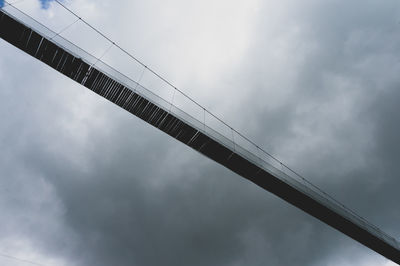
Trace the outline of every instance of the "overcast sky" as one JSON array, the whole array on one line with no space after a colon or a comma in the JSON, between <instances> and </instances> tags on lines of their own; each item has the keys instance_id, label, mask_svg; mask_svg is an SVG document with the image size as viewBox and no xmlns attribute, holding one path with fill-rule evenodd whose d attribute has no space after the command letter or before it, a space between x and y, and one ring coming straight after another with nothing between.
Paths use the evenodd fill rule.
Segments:
<instances>
[{"instance_id":1,"label":"overcast sky","mask_svg":"<svg viewBox=\"0 0 400 266\"><path fill-rule=\"evenodd\" d=\"M385 258L199 154L8 44L0 39L0 253L37 262L47 266L170 265L361 265L394 265ZM400 240L400 141L400 4L399 0L327 1L196 0L145 1L69 0L64 3L219 116L322 188L394 237ZM60 30L75 20L53 2L26 0L15 5ZM108 49L101 41L89 41L77 22L62 34L73 37L99 52ZM0 266L25 266L30 264L0 256Z\"/></svg>"}]
</instances>

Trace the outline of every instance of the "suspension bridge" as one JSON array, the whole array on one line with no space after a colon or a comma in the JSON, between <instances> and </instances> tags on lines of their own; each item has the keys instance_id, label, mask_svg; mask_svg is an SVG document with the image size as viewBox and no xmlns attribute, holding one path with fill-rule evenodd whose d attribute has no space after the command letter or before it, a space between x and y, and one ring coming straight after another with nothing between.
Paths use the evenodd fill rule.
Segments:
<instances>
[{"instance_id":1,"label":"suspension bridge","mask_svg":"<svg viewBox=\"0 0 400 266\"><path fill-rule=\"evenodd\" d=\"M92 26L60 2L55 1L77 19L73 23L81 23L109 43L109 48L100 56L94 56L60 35L69 25L57 33L6 1L0 12L0 38L46 64L55 70L108 100L202 154L291 204L387 258L400 265L400 244L394 239L321 190L224 122L220 119L118 45L97 29ZM134 78L104 62L102 58L111 47L116 49L141 69L140 75ZM166 86L172 90L172 98L167 100L150 89L151 86ZM147 87L142 79L144 73L150 74L154 82Z\"/></svg>"}]
</instances>

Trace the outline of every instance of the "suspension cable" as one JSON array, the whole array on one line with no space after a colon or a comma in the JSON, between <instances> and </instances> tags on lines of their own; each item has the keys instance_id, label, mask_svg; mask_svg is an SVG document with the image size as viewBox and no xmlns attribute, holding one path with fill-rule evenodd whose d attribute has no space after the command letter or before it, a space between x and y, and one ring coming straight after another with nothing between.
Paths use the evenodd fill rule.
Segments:
<instances>
[{"instance_id":1,"label":"suspension cable","mask_svg":"<svg viewBox=\"0 0 400 266\"><path fill-rule=\"evenodd\" d=\"M326 196L340 206L344 207L344 209L348 211L365 222L369 224L366 220L331 196L321 189L309 181L304 177L296 171L289 167L280 160L259 146L254 142L244 135L229 125L227 123L204 107L184 92L176 87L170 82L165 78L143 63L143 62L116 43L102 32L83 19L82 18L82 22L92 29L104 38L115 45L119 49L129 57L131 58L168 85L172 88L180 93L203 110L204 112L204 129L205 127L205 113L207 113L221 123L227 127L232 129L234 132L268 156L278 163L282 167L284 167L296 176L321 193ZM53 0L70 13L78 18L81 18L76 13L58 0Z\"/></svg>"},{"instance_id":2,"label":"suspension cable","mask_svg":"<svg viewBox=\"0 0 400 266\"><path fill-rule=\"evenodd\" d=\"M58 36L62 33L68 29L73 25L82 19L80 18L77 19L65 27L63 28L52 37L48 40L53 40L54 38Z\"/></svg>"}]
</instances>

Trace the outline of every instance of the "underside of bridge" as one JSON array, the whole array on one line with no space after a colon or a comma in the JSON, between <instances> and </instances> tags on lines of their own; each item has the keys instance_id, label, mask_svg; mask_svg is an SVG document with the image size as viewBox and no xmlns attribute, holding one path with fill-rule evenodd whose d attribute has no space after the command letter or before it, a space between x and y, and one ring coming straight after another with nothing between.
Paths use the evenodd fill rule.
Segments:
<instances>
[{"instance_id":1,"label":"underside of bridge","mask_svg":"<svg viewBox=\"0 0 400 266\"><path fill-rule=\"evenodd\" d=\"M400 250L397 241L390 242L379 234L374 227L369 229L368 225L358 223L333 209L322 201L318 200L278 177L273 172L268 171L244 157L231 148L223 144L205 132L202 128L197 128L171 112L139 94L132 88L127 87L113 77L94 67L60 45L50 40L4 11L0 9L0 37L11 44L96 93L169 135L229 169L318 219L400 265Z\"/></svg>"}]
</instances>

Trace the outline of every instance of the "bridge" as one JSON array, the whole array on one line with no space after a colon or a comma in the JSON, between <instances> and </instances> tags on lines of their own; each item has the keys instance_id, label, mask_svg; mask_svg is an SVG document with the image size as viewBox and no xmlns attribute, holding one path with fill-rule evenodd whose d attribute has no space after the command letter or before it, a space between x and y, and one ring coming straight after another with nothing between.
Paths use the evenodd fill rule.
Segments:
<instances>
[{"instance_id":1,"label":"bridge","mask_svg":"<svg viewBox=\"0 0 400 266\"><path fill-rule=\"evenodd\" d=\"M400 265L400 244L394 239L321 190L218 118L123 49L99 31L76 15L77 21L84 23L95 32L110 43L110 47L116 47L137 64L141 66L143 71L141 76L135 80L102 61L100 57L96 57L80 48L47 27L12 5L7 3L0 11L0 38L46 64L55 70L108 100L202 154L291 204L387 258ZM140 82L145 70L161 83L173 89L172 99L168 101L151 91ZM186 100L186 104L178 105L178 96ZM67 10L75 15L71 10L60 3Z\"/></svg>"}]
</instances>

